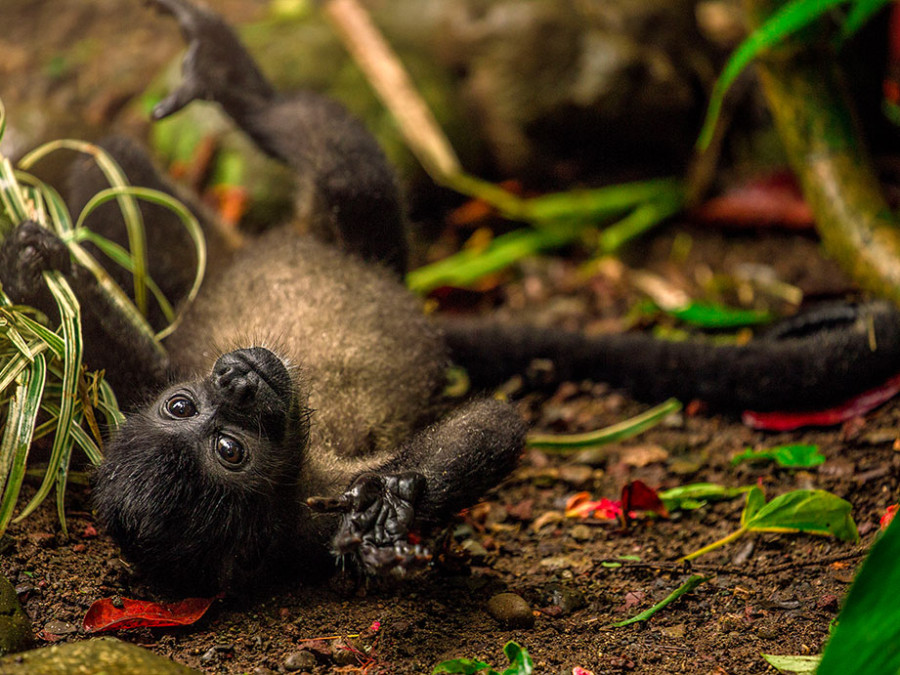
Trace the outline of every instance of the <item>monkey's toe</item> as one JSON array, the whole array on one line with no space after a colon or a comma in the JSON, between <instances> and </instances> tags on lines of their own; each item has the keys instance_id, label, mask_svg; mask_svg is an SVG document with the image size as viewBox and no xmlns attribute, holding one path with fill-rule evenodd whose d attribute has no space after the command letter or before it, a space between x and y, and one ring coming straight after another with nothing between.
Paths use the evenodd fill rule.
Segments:
<instances>
[{"instance_id":1,"label":"monkey's toe","mask_svg":"<svg viewBox=\"0 0 900 675\"><path fill-rule=\"evenodd\" d=\"M364 542L357 551L358 558L365 572L371 575L386 575L403 576L412 571L428 564L432 558L430 551L424 546L407 542L398 542L391 546L379 547Z\"/></svg>"},{"instance_id":2,"label":"monkey's toe","mask_svg":"<svg viewBox=\"0 0 900 675\"><path fill-rule=\"evenodd\" d=\"M37 288L41 288L40 277L44 271L53 270L68 272L71 267L70 257L67 247L52 231L32 221L24 221L10 234L0 250L0 267L3 271L3 283L5 292L17 301L23 302L28 300Z\"/></svg>"}]
</instances>

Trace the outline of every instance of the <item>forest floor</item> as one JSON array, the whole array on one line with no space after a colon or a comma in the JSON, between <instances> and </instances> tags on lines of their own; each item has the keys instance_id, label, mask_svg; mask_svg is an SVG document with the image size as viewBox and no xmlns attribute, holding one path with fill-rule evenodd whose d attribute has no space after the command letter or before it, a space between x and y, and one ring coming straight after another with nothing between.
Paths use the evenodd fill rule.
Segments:
<instances>
[{"instance_id":1,"label":"forest floor","mask_svg":"<svg viewBox=\"0 0 900 675\"><path fill-rule=\"evenodd\" d=\"M304 662L294 653L310 649L318 658L312 672L429 673L442 660L471 656L503 668L503 644L512 639L528 649L538 674L567 675L578 665L596 673L771 673L761 654L819 654L854 573L877 533L880 515L895 501L900 470L900 404L893 402L840 428L790 433L765 433L746 428L737 418L696 412L678 414L652 430L587 458L558 457L528 450L518 470L461 520L434 567L392 584L360 585L340 571L324 585L287 584L251 600L218 599L200 623L181 629L143 629L118 636L206 672L283 672ZM101 597L158 598L131 571L107 536L95 529L86 486L71 485L68 500L70 538L64 539L51 506L12 527L1 543L0 571L14 583L36 630L46 642L85 639L80 622L90 604ZM850 501L862 538L858 545L819 537L783 534L749 536L696 560L690 568L675 559L737 529L744 498L710 504L698 510L637 522L626 531L613 521L562 518L566 498L585 489L595 498L618 498L622 485L635 478L660 489L704 481L730 486L761 484L769 497L798 488L824 488ZM735 233L674 224L636 246L628 265L688 279L725 271L741 262L772 264L781 279L798 285L811 295L829 296L846 288L845 280L809 235L780 232ZM499 287L500 309L575 328L627 301L605 275L580 276L578 263L550 258L527 265L520 280ZM566 383L550 394L519 392L518 406L534 428L567 433L598 428L645 410L647 406L597 383ZM828 460L814 470L782 470L770 464L732 466L731 457L748 447L759 449L787 443L816 443ZM535 618L532 628L505 628L487 612L488 599L507 590L526 599ZM615 629L610 626L655 604L683 583L694 572L711 578L645 623ZM670 258L674 242L691 236L690 253L675 266ZM362 639L334 640L359 633Z\"/></svg>"}]
</instances>

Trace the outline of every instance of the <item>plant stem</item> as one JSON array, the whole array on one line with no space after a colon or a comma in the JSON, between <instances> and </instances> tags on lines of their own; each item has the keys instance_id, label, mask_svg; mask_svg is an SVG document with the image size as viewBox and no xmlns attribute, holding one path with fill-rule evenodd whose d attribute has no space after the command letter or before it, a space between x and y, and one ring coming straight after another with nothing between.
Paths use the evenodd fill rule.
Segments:
<instances>
[{"instance_id":1,"label":"plant stem","mask_svg":"<svg viewBox=\"0 0 900 675\"><path fill-rule=\"evenodd\" d=\"M741 528L727 536L680 558L677 562L684 562L692 560L717 548L723 546L736 540L748 532L748 527L741 527Z\"/></svg>"},{"instance_id":2,"label":"plant stem","mask_svg":"<svg viewBox=\"0 0 900 675\"><path fill-rule=\"evenodd\" d=\"M815 213L816 225L828 253L864 288L900 304L900 229L887 204L861 138L849 96L834 53L826 47L824 35L812 46L799 46L797 39L771 50L757 65L761 83L791 166L800 179L804 195ZM779 5L771 0L743 0L751 23L758 25Z\"/></svg>"}]
</instances>

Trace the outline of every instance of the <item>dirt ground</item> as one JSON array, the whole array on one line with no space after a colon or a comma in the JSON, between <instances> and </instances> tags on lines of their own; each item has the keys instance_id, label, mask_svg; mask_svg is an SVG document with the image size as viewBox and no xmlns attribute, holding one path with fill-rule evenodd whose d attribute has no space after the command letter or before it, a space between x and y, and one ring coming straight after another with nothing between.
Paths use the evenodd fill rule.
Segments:
<instances>
[{"instance_id":1,"label":"dirt ground","mask_svg":"<svg viewBox=\"0 0 900 675\"><path fill-rule=\"evenodd\" d=\"M519 470L458 524L437 565L408 580L366 586L339 572L323 586L285 585L253 600L218 600L200 623L185 629L145 629L119 636L206 672L282 672L298 663L292 653L311 648L319 658L313 672L428 673L443 659L466 656L503 666L502 645L514 639L531 652L537 673L568 674L577 665L598 673L770 673L761 654L815 654L821 650L854 572L877 531L879 517L896 499L900 454L896 453L900 404L894 402L842 428L801 433L766 433L750 430L733 417L685 413L586 462L529 451ZM157 597L129 569L107 537L96 531L88 506L88 487L72 486L67 506L72 537L65 541L50 506L11 529L2 542L0 569L15 585L37 632L47 641L84 639L78 627L89 605L99 597ZM743 500L720 502L664 520L642 522L625 531L607 521L556 518L567 497L580 490L616 499L622 484L635 478L662 489L699 481L735 486L762 483L770 497L792 489L818 487L850 500L862 537L859 546L818 537L769 534L746 538L697 560L690 568L675 563L676 558L737 529ZM642 244L630 263L663 272L674 270L668 255L678 232L692 236L691 254L676 270L690 279L705 270L723 271L738 260L772 263L787 282L798 283L812 294L829 294L843 284L841 274L818 254L816 243L804 234L735 234L674 225ZM615 291L594 276L591 283L575 283L577 263L561 259L532 264L520 281L510 283L499 293L508 309L565 324L584 325L599 314L596 304L616 304ZM549 395L523 392L518 406L538 430L577 431L608 425L647 407L594 383L567 383ZM747 447L761 448L797 442L818 444L828 461L808 471L777 470L768 465L730 465L731 456ZM489 597L508 590L524 597L535 614L534 628L506 629L486 611ZM610 624L637 613L664 598L693 572L713 577L644 624L610 629ZM381 628L374 635L368 630L376 620ZM350 642L333 638L363 634Z\"/></svg>"}]
</instances>

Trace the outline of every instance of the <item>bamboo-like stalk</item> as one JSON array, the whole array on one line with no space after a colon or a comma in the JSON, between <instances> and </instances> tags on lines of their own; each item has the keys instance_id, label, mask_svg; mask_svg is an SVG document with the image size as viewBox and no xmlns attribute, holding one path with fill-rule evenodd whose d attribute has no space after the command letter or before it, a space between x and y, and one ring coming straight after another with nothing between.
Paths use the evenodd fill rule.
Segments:
<instances>
[{"instance_id":1,"label":"bamboo-like stalk","mask_svg":"<svg viewBox=\"0 0 900 675\"><path fill-rule=\"evenodd\" d=\"M826 250L862 288L900 304L900 229L886 202L861 137L848 92L834 55L823 40L819 43L804 41L803 45L791 43L772 49L757 61L757 70L777 129L792 167L800 179L804 195L814 212L817 227ZM778 5L770 0L743 0L752 25L760 25Z\"/></svg>"}]
</instances>

